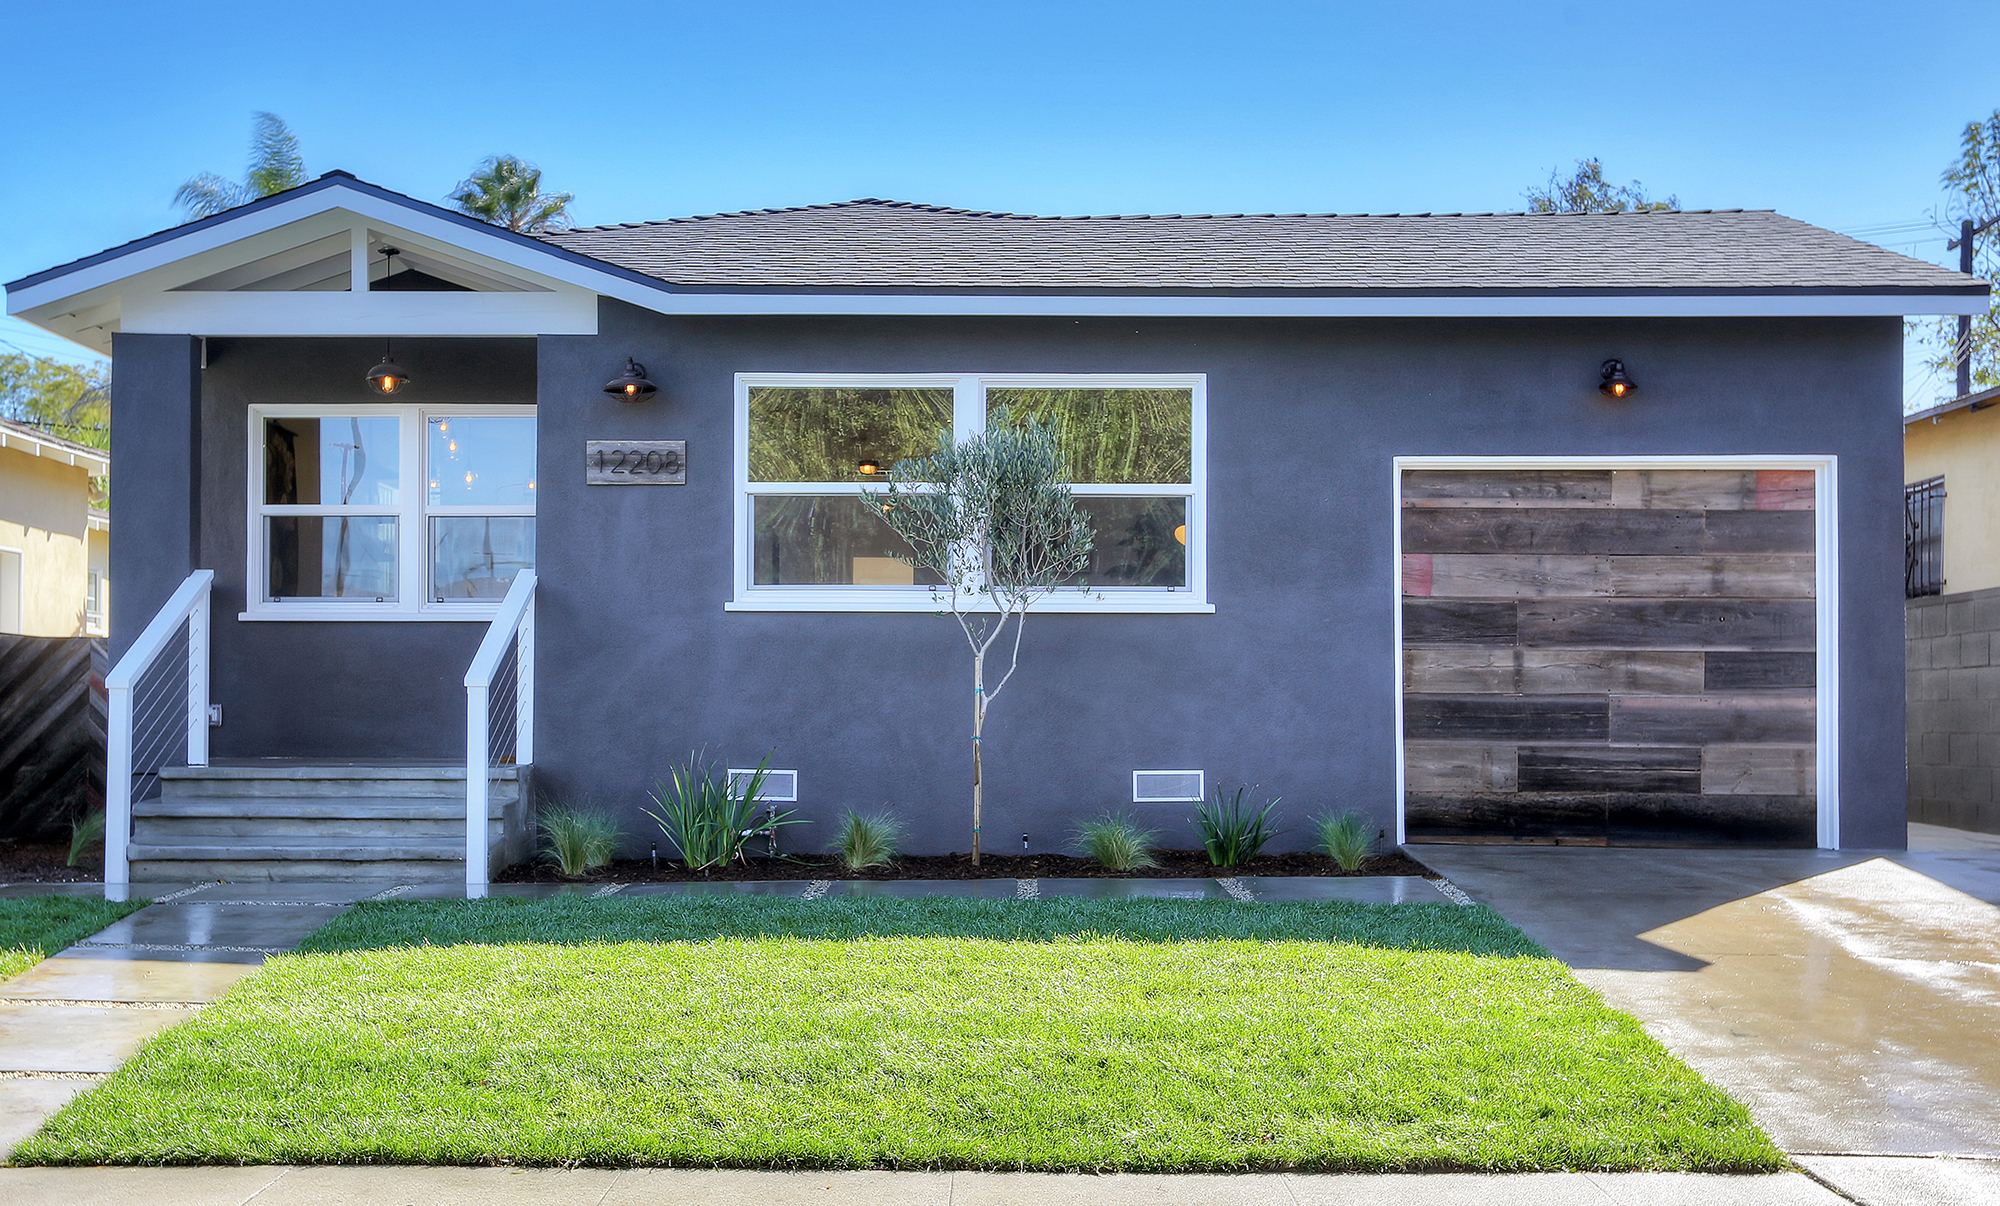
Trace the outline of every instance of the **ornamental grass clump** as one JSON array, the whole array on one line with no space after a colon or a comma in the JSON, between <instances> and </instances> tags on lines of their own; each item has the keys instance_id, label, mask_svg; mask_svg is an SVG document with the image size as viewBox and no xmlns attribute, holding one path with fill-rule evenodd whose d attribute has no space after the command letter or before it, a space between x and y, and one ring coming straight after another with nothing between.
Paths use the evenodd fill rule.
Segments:
<instances>
[{"instance_id":1,"label":"ornamental grass clump","mask_svg":"<svg viewBox=\"0 0 2000 1206\"><path fill-rule=\"evenodd\" d=\"M106 813L100 811L74 817L71 822L72 834L67 863L71 867L78 866L84 854L90 846L103 840L106 828Z\"/></svg>"},{"instance_id":2,"label":"ornamental grass clump","mask_svg":"<svg viewBox=\"0 0 2000 1206\"><path fill-rule=\"evenodd\" d=\"M1355 871L1373 850L1374 840L1367 818L1357 811L1347 810L1336 814L1321 815L1314 820L1316 838L1315 849L1330 856L1342 871Z\"/></svg>"},{"instance_id":3,"label":"ornamental grass clump","mask_svg":"<svg viewBox=\"0 0 2000 1206\"><path fill-rule=\"evenodd\" d=\"M905 833L904 825L889 814L880 812L863 815L849 808L842 821L840 832L829 848L848 872L885 865L897 858Z\"/></svg>"},{"instance_id":4,"label":"ornamental grass clump","mask_svg":"<svg viewBox=\"0 0 2000 1206\"><path fill-rule=\"evenodd\" d=\"M1271 822L1271 814L1281 798L1274 798L1259 808L1243 804L1247 788L1239 787L1233 798L1225 797L1221 789L1216 789L1213 801L1198 805L1196 821L1204 849L1215 866L1235 867L1254 858L1264 845L1280 832Z\"/></svg>"},{"instance_id":5,"label":"ornamental grass clump","mask_svg":"<svg viewBox=\"0 0 2000 1206\"><path fill-rule=\"evenodd\" d=\"M604 813L586 806L564 804L543 810L538 821L545 840L543 855L557 865L564 877L580 877L609 862L616 849L621 833L619 825Z\"/></svg>"},{"instance_id":6,"label":"ornamental grass clump","mask_svg":"<svg viewBox=\"0 0 2000 1206\"><path fill-rule=\"evenodd\" d=\"M771 835L780 826L805 823L790 810L765 809L761 799L768 774L768 755L748 777L732 777L718 771L714 764L694 752L685 763L672 769L669 780L657 783L651 797L660 810L643 809L659 825L667 841L687 870L706 870L736 861L747 862L743 848L751 837Z\"/></svg>"},{"instance_id":7,"label":"ornamental grass clump","mask_svg":"<svg viewBox=\"0 0 2000 1206\"><path fill-rule=\"evenodd\" d=\"M1082 823L1077 828L1076 850L1109 870L1120 871L1157 866L1158 862L1149 852L1159 836L1159 830L1142 828L1130 815L1120 812L1110 812Z\"/></svg>"}]
</instances>

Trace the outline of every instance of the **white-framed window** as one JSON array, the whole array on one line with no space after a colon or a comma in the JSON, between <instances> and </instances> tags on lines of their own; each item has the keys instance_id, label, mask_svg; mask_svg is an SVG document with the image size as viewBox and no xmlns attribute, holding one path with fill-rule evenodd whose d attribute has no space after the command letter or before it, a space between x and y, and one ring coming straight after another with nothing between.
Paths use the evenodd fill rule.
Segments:
<instances>
[{"instance_id":1,"label":"white-framed window","mask_svg":"<svg viewBox=\"0 0 2000 1206\"><path fill-rule=\"evenodd\" d=\"M864 489L881 489L894 462L932 452L943 434L959 442L984 431L989 415L1002 408L1055 425L1071 465L1071 491L1097 528L1096 548L1082 590L1061 590L1036 606L1045 611L1208 612L1206 573L1205 377L1201 375L845 374L738 373L735 392L735 589L728 610L936 611L938 601L922 574L894 557L906 548L861 496Z\"/></svg>"},{"instance_id":2,"label":"white-framed window","mask_svg":"<svg viewBox=\"0 0 2000 1206\"><path fill-rule=\"evenodd\" d=\"M250 407L248 619L347 620L478 620L491 618L516 573L535 564L536 408L517 405L357 405L263 405Z\"/></svg>"},{"instance_id":3,"label":"white-framed window","mask_svg":"<svg viewBox=\"0 0 2000 1206\"><path fill-rule=\"evenodd\" d=\"M85 627L88 632L98 632L104 630L104 617L102 579L100 571L95 568L88 568L86 574L85 611Z\"/></svg>"}]
</instances>

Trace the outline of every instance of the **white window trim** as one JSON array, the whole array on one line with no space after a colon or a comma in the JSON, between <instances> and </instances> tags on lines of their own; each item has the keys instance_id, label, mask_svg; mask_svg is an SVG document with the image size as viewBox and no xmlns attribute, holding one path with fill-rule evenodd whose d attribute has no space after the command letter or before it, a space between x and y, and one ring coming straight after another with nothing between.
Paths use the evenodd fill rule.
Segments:
<instances>
[{"instance_id":1,"label":"white window trim","mask_svg":"<svg viewBox=\"0 0 2000 1206\"><path fill-rule=\"evenodd\" d=\"M1056 592L1033 604L1035 613L1210 614L1216 609L1208 600L1207 563L1208 540L1206 374L1045 374L991 373L885 374L745 372L735 376L733 519L733 597L723 605L726 611L937 613L943 597L924 587L760 586L753 583L751 499L758 493L852 495L857 488L846 484L750 482L748 469L749 394L752 387L840 387L953 389L955 430L984 426L987 388L1121 388L1190 389L1192 397L1190 482L1165 484L1095 484L1071 486L1075 496L1179 495L1188 498L1187 588L1115 588ZM980 601L971 608L991 610L991 602Z\"/></svg>"},{"instance_id":2,"label":"white window trim","mask_svg":"<svg viewBox=\"0 0 2000 1206\"><path fill-rule=\"evenodd\" d=\"M246 580L246 610L238 615L240 621L314 622L491 622L498 613L502 599L432 603L429 590L427 518L458 514L535 516L533 505L429 506L425 498L424 458L429 415L536 417L535 405L506 403L424 405L365 403L257 404L249 407ZM384 515L388 508L369 506L265 506L263 424L265 418L344 417L357 414L398 418L398 460L404 475L400 502L393 512L398 521L397 602L271 601L262 595L268 584L268 547L264 539L263 520L269 514Z\"/></svg>"},{"instance_id":3,"label":"white window trim","mask_svg":"<svg viewBox=\"0 0 2000 1206\"><path fill-rule=\"evenodd\" d=\"M1840 849L1839 632L1838 457L1827 455L1501 456L1399 456L1391 458L1392 554L1389 577L1393 622L1392 654L1395 768L1395 843L1405 843L1406 786L1403 655L1402 484L1405 470L1516 469L1620 469L1811 470L1815 473L1816 761L1817 845L1823 849Z\"/></svg>"}]
</instances>

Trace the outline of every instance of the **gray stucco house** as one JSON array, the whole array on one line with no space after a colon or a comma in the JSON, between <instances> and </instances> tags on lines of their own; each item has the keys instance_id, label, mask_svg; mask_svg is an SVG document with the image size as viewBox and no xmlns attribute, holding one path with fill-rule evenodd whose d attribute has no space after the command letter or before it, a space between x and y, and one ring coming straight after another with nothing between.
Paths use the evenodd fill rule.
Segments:
<instances>
[{"instance_id":1,"label":"gray stucco house","mask_svg":"<svg viewBox=\"0 0 2000 1206\"><path fill-rule=\"evenodd\" d=\"M892 807L922 853L968 848L966 663L960 640L859 495L883 466L1006 405L1059 423L1099 537L1088 591L1063 594L1028 623L1023 669L988 729L986 848L1062 848L1079 817L1125 805L1190 845L1191 796L1244 783L1284 798L1294 847L1320 808L1365 809L1389 839L1901 847L1904 813L1900 388L1902 315L1982 311L1987 284L1765 211L1585 215L1254 215L1044 218L869 200L520 236L333 172L305 186L8 284L9 312L115 358L114 690L128 734L113 760L111 877L463 873L474 886L524 850L530 798L590 798L631 818L631 850L646 849L645 791L698 747L734 768L771 760L822 843L843 807ZM657 392L606 393L627 372Z\"/></svg>"}]
</instances>

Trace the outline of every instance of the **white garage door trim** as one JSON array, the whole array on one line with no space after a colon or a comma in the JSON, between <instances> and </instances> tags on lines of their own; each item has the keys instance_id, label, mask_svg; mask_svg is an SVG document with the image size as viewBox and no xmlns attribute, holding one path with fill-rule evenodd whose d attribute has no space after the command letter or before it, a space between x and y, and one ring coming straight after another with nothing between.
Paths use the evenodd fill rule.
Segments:
<instances>
[{"instance_id":1,"label":"white garage door trim","mask_svg":"<svg viewBox=\"0 0 2000 1206\"><path fill-rule=\"evenodd\" d=\"M1514 456L1407 456L1392 457L1391 505L1392 554L1389 576L1393 621L1392 662L1395 742L1395 842L1405 843L1405 779L1402 542L1402 483L1405 470L1514 469L1619 469L1812 470L1815 475L1815 521L1817 842L1821 849L1840 849L1838 726L1838 457L1829 455Z\"/></svg>"}]
</instances>

